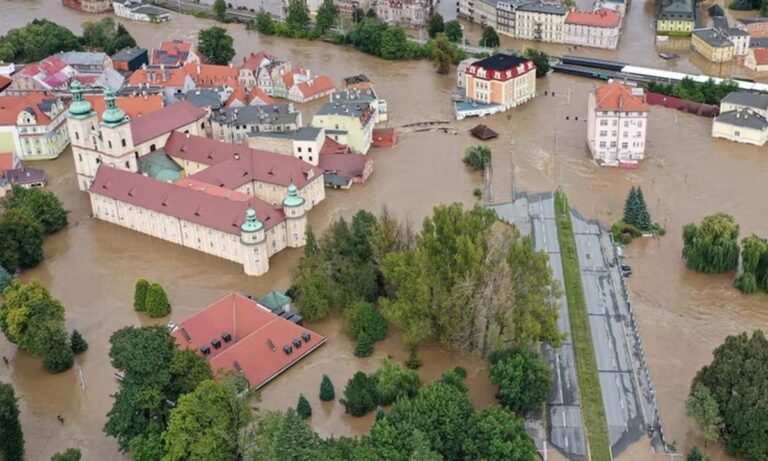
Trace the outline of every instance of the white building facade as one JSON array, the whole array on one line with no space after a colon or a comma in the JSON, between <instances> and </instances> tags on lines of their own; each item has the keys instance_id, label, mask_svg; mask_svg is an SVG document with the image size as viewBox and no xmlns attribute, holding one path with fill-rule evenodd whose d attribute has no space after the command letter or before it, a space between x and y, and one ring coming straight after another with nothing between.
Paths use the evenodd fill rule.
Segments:
<instances>
[{"instance_id":1,"label":"white building facade","mask_svg":"<svg viewBox=\"0 0 768 461\"><path fill-rule=\"evenodd\" d=\"M609 166L634 167L644 158L649 110L643 95L618 82L614 81L590 93L588 105L588 145L594 159L598 164Z\"/></svg>"}]
</instances>

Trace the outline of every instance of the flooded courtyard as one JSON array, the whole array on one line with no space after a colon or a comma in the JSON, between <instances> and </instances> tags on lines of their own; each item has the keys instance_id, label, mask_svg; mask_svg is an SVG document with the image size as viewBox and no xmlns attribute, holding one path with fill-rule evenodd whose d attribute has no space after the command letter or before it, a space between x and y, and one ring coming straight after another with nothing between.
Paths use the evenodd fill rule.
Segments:
<instances>
[{"instance_id":1,"label":"flooded courtyard","mask_svg":"<svg viewBox=\"0 0 768 461\"><path fill-rule=\"evenodd\" d=\"M692 377L711 357L711 351L728 335L759 328L768 329L768 295L744 296L731 287L732 275L712 276L687 272L681 258L681 226L714 212L727 211L740 223L743 237L753 232L768 237L768 150L710 138L711 120L654 107L649 118L647 159L635 170L598 168L588 157L586 147L586 98L597 82L554 74L536 82L541 95L521 108L482 120L501 135L489 144L493 151L493 201L510 200L513 181L515 190L546 191L561 185L583 215L608 223L620 217L626 192L633 185L642 185L653 218L667 228L667 237L633 243L626 252L634 274L628 282L667 436L683 449L700 440L685 414L684 403ZM0 366L0 380L12 382L20 399L28 460L47 460L55 452L71 446L83 448L84 459L120 459L116 442L101 432L117 386L107 353L110 333L124 326L153 323L132 308L133 284L141 276L164 284L174 308L170 319L179 321L231 290L257 294L286 289L302 250L285 250L271 259L271 271L261 278L245 277L240 266L89 218L89 197L77 190L70 151L55 161L36 164L47 171L51 187L71 211L69 227L45 240L46 262L22 275L24 279L38 278L65 304L68 329L78 328L90 343L90 350L77 357L74 371L52 376L44 371L40 363L0 338L0 354L11 358L11 367ZM458 133L401 133L397 148L371 151L376 170L367 183L345 191L328 191L327 198L310 213L310 222L316 231L363 208L377 213L385 204L400 217L419 224L436 204L458 201L470 206L476 201L471 192L482 185L482 176L470 172L460 161L465 148L475 143L466 133L478 120L449 123ZM450 99L456 77L436 75L429 62L387 62L347 48L321 43L261 37L239 25L228 25L240 58L247 52L263 49L336 79L362 72L369 76L388 103L392 127L427 120L454 120ZM339 394L346 380L359 369L370 371L387 355L403 361L406 354L396 331L377 346L375 355L365 360L355 359L338 317L310 326L329 338L328 344L262 390L261 409L283 409L295 405L299 392L306 394L316 411L311 424L323 435L364 434L372 419L347 417L338 403L320 404L316 395L322 373L331 375ZM652 45L653 2L633 2L619 51L577 50L595 56L685 71L703 70L683 51L680 62L663 62ZM420 348L422 380L432 380L454 365L466 367L472 402L481 408L494 402L485 362L475 357L456 355L431 344ZM80 33L80 22L95 18L64 8L56 0L1 0L0 35L37 17L47 17ZM174 14L172 22L159 25L125 23L140 45L151 48L166 38L194 39L198 30L212 22ZM648 445L641 442L632 447L621 459L649 460ZM522 49L526 44L504 39L503 45ZM546 51L565 54L565 47L552 45ZM305 121L317 103L303 107Z\"/></svg>"}]
</instances>

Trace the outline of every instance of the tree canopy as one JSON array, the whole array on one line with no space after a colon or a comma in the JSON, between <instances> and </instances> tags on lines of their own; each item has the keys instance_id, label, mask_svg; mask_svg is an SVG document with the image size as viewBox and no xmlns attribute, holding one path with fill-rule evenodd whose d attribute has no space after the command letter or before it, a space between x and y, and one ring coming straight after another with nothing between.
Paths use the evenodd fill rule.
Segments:
<instances>
[{"instance_id":1,"label":"tree canopy","mask_svg":"<svg viewBox=\"0 0 768 461\"><path fill-rule=\"evenodd\" d=\"M61 201L53 192L40 188L23 188L19 186L14 186L9 194L2 199L2 205L5 210L20 209L27 210L31 216L41 223L46 234L51 234L63 228L67 225L69 212L64 209Z\"/></svg>"},{"instance_id":2,"label":"tree canopy","mask_svg":"<svg viewBox=\"0 0 768 461\"><path fill-rule=\"evenodd\" d=\"M227 9L227 5L225 0L215 0L213 6L213 12L214 16L218 21L225 22L227 19L226 15Z\"/></svg>"},{"instance_id":3,"label":"tree canopy","mask_svg":"<svg viewBox=\"0 0 768 461\"><path fill-rule=\"evenodd\" d=\"M529 59L531 59L536 66L536 77L539 78L546 76L549 71L551 67L549 60L550 59L549 55L542 51L531 48L527 48L525 52L525 56Z\"/></svg>"},{"instance_id":4,"label":"tree canopy","mask_svg":"<svg viewBox=\"0 0 768 461\"><path fill-rule=\"evenodd\" d=\"M735 287L746 294L751 294L758 290L768 291L768 241L754 234L742 240L741 253L742 271L734 282Z\"/></svg>"},{"instance_id":5,"label":"tree canopy","mask_svg":"<svg viewBox=\"0 0 768 461\"><path fill-rule=\"evenodd\" d=\"M44 227L32 214L27 208L15 208L4 211L0 217L0 265L13 273L18 269L24 269L34 267L44 260L42 245L44 238Z\"/></svg>"},{"instance_id":6,"label":"tree canopy","mask_svg":"<svg viewBox=\"0 0 768 461\"><path fill-rule=\"evenodd\" d=\"M492 407L482 411L473 418L474 422L470 426L470 433L466 438L464 445L466 459L479 460L500 460L533 461L538 459L536 447L534 443L526 433L523 421L510 412L500 408Z\"/></svg>"},{"instance_id":7,"label":"tree canopy","mask_svg":"<svg viewBox=\"0 0 768 461\"><path fill-rule=\"evenodd\" d=\"M463 162L474 170L482 170L490 164L492 155L491 151L488 147L480 145L477 145L466 148Z\"/></svg>"},{"instance_id":8,"label":"tree canopy","mask_svg":"<svg viewBox=\"0 0 768 461\"><path fill-rule=\"evenodd\" d=\"M70 448L62 452L56 453L51 459L51 461L81 461L81 450L74 448Z\"/></svg>"},{"instance_id":9,"label":"tree canopy","mask_svg":"<svg viewBox=\"0 0 768 461\"><path fill-rule=\"evenodd\" d=\"M714 105L718 105L723 98L731 92L739 90L737 83L732 80L724 80L716 84L712 78L703 83L699 83L687 77L679 82L673 84L655 83L653 82L648 84L649 91L696 102Z\"/></svg>"},{"instance_id":10,"label":"tree canopy","mask_svg":"<svg viewBox=\"0 0 768 461\"><path fill-rule=\"evenodd\" d=\"M631 188L625 201L623 221L626 223L634 226L641 231L652 231L653 225L642 190L639 186Z\"/></svg>"},{"instance_id":11,"label":"tree canopy","mask_svg":"<svg viewBox=\"0 0 768 461\"><path fill-rule=\"evenodd\" d=\"M489 26L483 27L482 36L480 42L480 46L491 48L497 48L500 44L500 38L498 34L493 27Z\"/></svg>"},{"instance_id":12,"label":"tree canopy","mask_svg":"<svg viewBox=\"0 0 768 461\"><path fill-rule=\"evenodd\" d=\"M718 405L708 388L702 384L698 383L692 387L689 397L686 402L687 415L696 421L696 422L702 430L705 440L709 442L717 441L722 423L722 419L719 414Z\"/></svg>"},{"instance_id":13,"label":"tree canopy","mask_svg":"<svg viewBox=\"0 0 768 461\"><path fill-rule=\"evenodd\" d=\"M439 33L443 33L445 30L444 18L439 13L435 13L430 16L428 24L428 34L430 38L435 38Z\"/></svg>"},{"instance_id":14,"label":"tree canopy","mask_svg":"<svg viewBox=\"0 0 768 461\"><path fill-rule=\"evenodd\" d=\"M518 348L502 350L492 355L491 360L493 364L490 371L491 381L499 387L496 397L506 408L521 416L526 416L540 409L546 399L552 380L552 371L548 363L539 355L528 347L518 347Z\"/></svg>"},{"instance_id":15,"label":"tree canopy","mask_svg":"<svg viewBox=\"0 0 768 461\"><path fill-rule=\"evenodd\" d=\"M202 58L207 63L221 65L227 65L235 55L235 51L233 45L234 41L224 28L214 26L209 28L200 30L198 37L198 48Z\"/></svg>"},{"instance_id":16,"label":"tree canopy","mask_svg":"<svg viewBox=\"0 0 768 461\"><path fill-rule=\"evenodd\" d=\"M705 273L719 273L733 270L737 267L739 255L738 237L739 233L739 226L730 215L723 213L718 213L704 218L699 226L692 224L685 225L683 229L683 256L689 269Z\"/></svg>"},{"instance_id":17,"label":"tree canopy","mask_svg":"<svg viewBox=\"0 0 768 461\"><path fill-rule=\"evenodd\" d=\"M309 25L310 19L310 14L306 3L302 0L289 0L287 9L286 24L292 28L301 29L305 28Z\"/></svg>"},{"instance_id":18,"label":"tree canopy","mask_svg":"<svg viewBox=\"0 0 768 461\"><path fill-rule=\"evenodd\" d=\"M19 413L18 402L13 387L9 384L0 382L0 459L7 461L23 461L24 455L24 442L22 430L19 418Z\"/></svg>"},{"instance_id":19,"label":"tree canopy","mask_svg":"<svg viewBox=\"0 0 768 461\"><path fill-rule=\"evenodd\" d=\"M316 19L315 28L321 33L325 33L337 23L339 16L339 11L333 0L324 0L318 9Z\"/></svg>"},{"instance_id":20,"label":"tree canopy","mask_svg":"<svg viewBox=\"0 0 768 461\"><path fill-rule=\"evenodd\" d=\"M9 30L5 36L0 37L0 61L8 62L23 63L37 62L49 56L64 51L83 50L78 37L67 28L45 19L36 19L23 27Z\"/></svg>"},{"instance_id":21,"label":"tree canopy","mask_svg":"<svg viewBox=\"0 0 768 461\"><path fill-rule=\"evenodd\" d=\"M456 43L461 42L463 35L463 30L461 24L458 20L452 20L445 23L444 33L449 40Z\"/></svg>"},{"instance_id":22,"label":"tree canopy","mask_svg":"<svg viewBox=\"0 0 768 461\"><path fill-rule=\"evenodd\" d=\"M146 290L146 298L144 303L145 309L149 317L156 318L164 317L170 314L171 310L171 307L164 289L159 283L150 283Z\"/></svg>"},{"instance_id":23,"label":"tree canopy","mask_svg":"<svg viewBox=\"0 0 768 461\"><path fill-rule=\"evenodd\" d=\"M136 41L122 24L116 23L112 17L107 17L97 21L87 21L83 23L83 34L81 41L86 48L100 50L104 51L106 54L111 55L122 49L136 47Z\"/></svg>"}]
</instances>

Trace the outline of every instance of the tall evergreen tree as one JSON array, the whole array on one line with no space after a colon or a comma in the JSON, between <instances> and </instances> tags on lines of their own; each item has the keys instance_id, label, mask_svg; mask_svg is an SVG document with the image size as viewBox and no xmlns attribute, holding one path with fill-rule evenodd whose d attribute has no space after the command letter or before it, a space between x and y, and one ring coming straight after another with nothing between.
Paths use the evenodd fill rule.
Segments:
<instances>
[{"instance_id":1,"label":"tall evergreen tree","mask_svg":"<svg viewBox=\"0 0 768 461\"><path fill-rule=\"evenodd\" d=\"M636 198L637 202L637 221L635 225L641 230L646 231L651 231L653 225L642 190L638 185L637 190Z\"/></svg>"},{"instance_id":2,"label":"tall evergreen tree","mask_svg":"<svg viewBox=\"0 0 768 461\"><path fill-rule=\"evenodd\" d=\"M297 404L296 413L303 419L309 418L312 414L312 410L310 405L308 401L303 394L300 394Z\"/></svg>"},{"instance_id":3,"label":"tall evergreen tree","mask_svg":"<svg viewBox=\"0 0 768 461\"><path fill-rule=\"evenodd\" d=\"M637 221L637 197L637 189L633 186L630 190L625 201L624 210L624 215L623 219L625 223L635 225Z\"/></svg>"},{"instance_id":4,"label":"tall evergreen tree","mask_svg":"<svg viewBox=\"0 0 768 461\"><path fill-rule=\"evenodd\" d=\"M77 330L73 330L73 331L70 337L70 347L74 354L78 354L87 350L88 349L88 345L86 341L83 337Z\"/></svg>"},{"instance_id":5,"label":"tall evergreen tree","mask_svg":"<svg viewBox=\"0 0 768 461\"><path fill-rule=\"evenodd\" d=\"M320 392L319 396L321 401L330 401L335 399L335 390L332 382L329 376L324 374L321 383L320 388Z\"/></svg>"},{"instance_id":6,"label":"tall evergreen tree","mask_svg":"<svg viewBox=\"0 0 768 461\"><path fill-rule=\"evenodd\" d=\"M19 420L19 411L17 399L15 395L13 387L9 384L0 382L0 459L7 461L23 461L24 449L24 441L21 426Z\"/></svg>"}]
</instances>

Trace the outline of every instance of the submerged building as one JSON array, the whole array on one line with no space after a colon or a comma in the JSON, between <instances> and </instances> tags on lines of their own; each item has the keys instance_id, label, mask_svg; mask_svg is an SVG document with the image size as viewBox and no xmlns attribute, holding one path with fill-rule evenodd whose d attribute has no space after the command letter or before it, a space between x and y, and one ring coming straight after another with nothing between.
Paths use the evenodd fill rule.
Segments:
<instances>
[{"instance_id":1,"label":"submerged building","mask_svg":"<svg viewBox=\"0 0 768 461\"><path fill-rule=\"evenodd\" d=\"M646 134L649 111L642 89L638 88L631 88L616 81L614 81L598 88L589 94L588 111L588 145L595 161L601 165L629 167L634 167L643 159L646 145Z\"/></svg>"}]
</instances>

